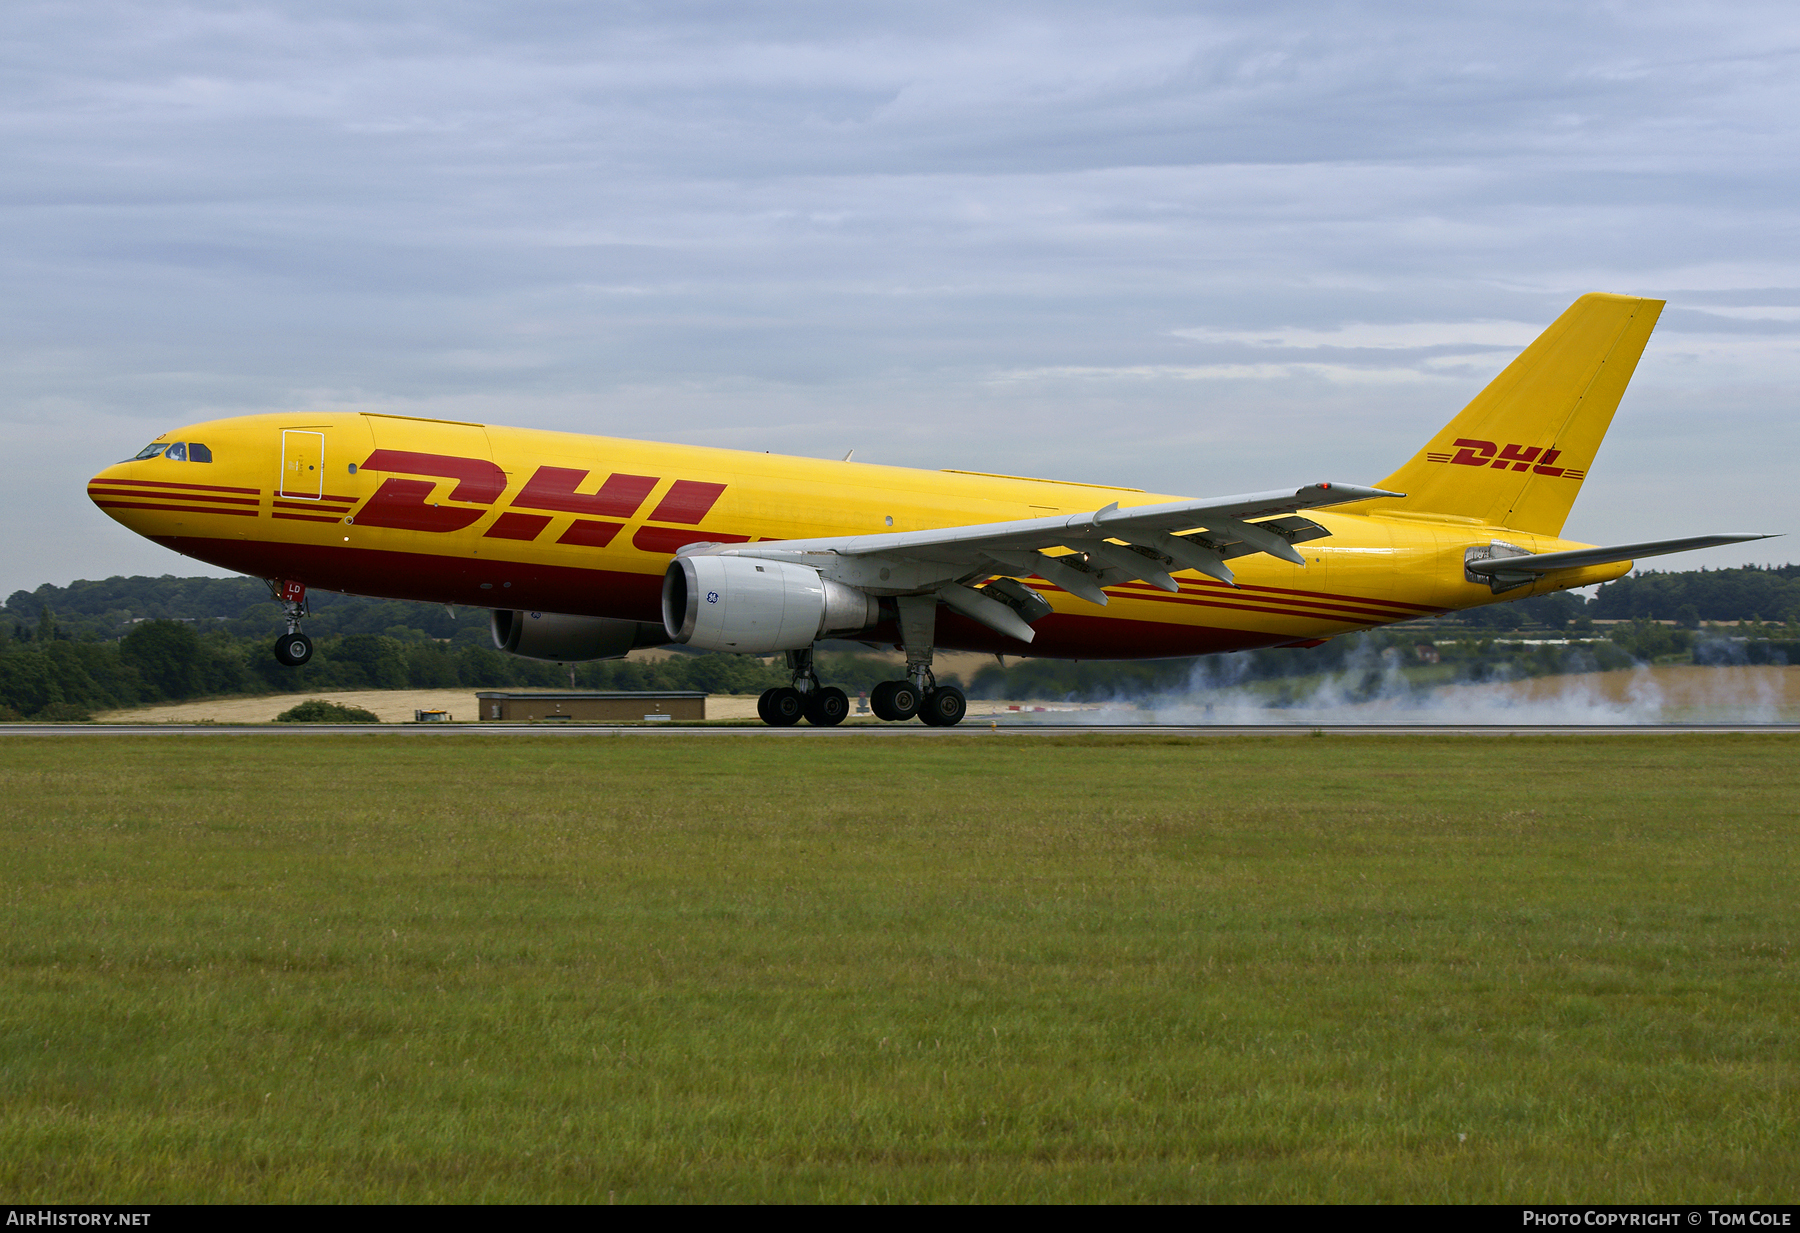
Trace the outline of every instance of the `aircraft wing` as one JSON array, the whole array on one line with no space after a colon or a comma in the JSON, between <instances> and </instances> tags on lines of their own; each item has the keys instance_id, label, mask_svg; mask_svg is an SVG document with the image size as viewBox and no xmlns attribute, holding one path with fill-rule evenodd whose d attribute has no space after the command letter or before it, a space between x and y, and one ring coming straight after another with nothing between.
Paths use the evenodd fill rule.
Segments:
<instances>
[{"instance_id":1,"label":"aircraft wing","mask_svg":"<svg viewBox=\"0 0 1800 1233\"><path fill-rule=\"evenodd\" d=\"M1769 535L1737 533L1700 536L1611 547L1596 547L1549 553L1494 557L1466 562L1466 568L1470 573L1496 578L1517 578L1521 581L1530 581L1530 576L1566 569L1612 563L1773 537Z\"/></svg>"},{"instance_id":2,"label":"aircraft wing","mask_svg":"<svg viewBox=\"0 0 1800 1233\"><path fill-rule=\"evenodd\" d=\"M931 591L967 615L1029 641L1029 627L999 603L959 584L973 575L1040 576L1093 604L1106 605L1104 586L1140 579L1169 592L1179 590L1169 571L1193 569L1235 586L1227 560L1251 552L1264 552L1304 566L1295 544L1330 534L1316 523L1295 515L1297 511L1402 494L1344 484L1322 483L1294 489L1121 508L1117 503L1086 513L917 531L760 542L744 545L695 545L683 552L791 560L819 568L826 577L877 594L903 595ZM1067 554L1046 555L1046 550L1063 549Z\"/></svg>"}]
</instances>

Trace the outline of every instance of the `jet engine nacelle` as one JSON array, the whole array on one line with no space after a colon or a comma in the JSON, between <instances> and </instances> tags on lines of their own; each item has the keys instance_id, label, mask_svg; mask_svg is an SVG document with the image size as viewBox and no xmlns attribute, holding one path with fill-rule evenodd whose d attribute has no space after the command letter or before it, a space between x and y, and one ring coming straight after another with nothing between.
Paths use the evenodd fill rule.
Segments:
<instances>
[{"instance_id":1,"label":"jet engine nacelle","mask_svg":"<svg viewBox=\"0 0 1800 1233\"><path fill-rule=\"evenodd\" d=\"M491 633L496 649L519 656L565 663L621 658L634 648L665 645L668 639L659 624L575 615L494 609L491 614Z\"/></svg>"},{"instance_id":2,"label":"jet engine nacelle","mask_svg":"<svg viewBox=\"0 0 1800 1233\"><path fill-rule=\"evenodd\" d=\"M710 650L755 653L804 649L827 634L854 632L879 622L878 600L854 588L822 578L816 570L797 564L735 556L690 556L677 558L666 570L663 591L664 626L668 640Z\"/></svg>"}]
</instances>

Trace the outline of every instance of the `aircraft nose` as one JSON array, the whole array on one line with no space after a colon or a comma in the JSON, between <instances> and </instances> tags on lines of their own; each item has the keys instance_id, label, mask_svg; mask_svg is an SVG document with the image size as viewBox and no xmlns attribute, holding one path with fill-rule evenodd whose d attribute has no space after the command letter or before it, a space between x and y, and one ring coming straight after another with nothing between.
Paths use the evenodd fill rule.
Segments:
<instances>
[{"instance_id":1,"label":"aircraft nose","mask_svg":"<svg viewBox=\"0 0 1800 1233\"><path fill-rule=\"evenodd\" d=\"M130 492L129 482L132 463L122 462L103 469L88 481L87 494L94 503L115 519L123 521L127 507L125 501Z\"/></svg>"}]
</instances>

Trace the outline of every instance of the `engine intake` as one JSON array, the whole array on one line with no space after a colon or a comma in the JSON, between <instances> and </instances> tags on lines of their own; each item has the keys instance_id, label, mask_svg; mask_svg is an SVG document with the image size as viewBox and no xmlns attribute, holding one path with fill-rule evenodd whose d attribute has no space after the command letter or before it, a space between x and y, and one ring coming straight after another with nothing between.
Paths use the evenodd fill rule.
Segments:
<instances>
[{"instance_id":1,"label":"engine intake","mask_svg":"<svg viewBox=\"0 0 1800 1233\"><path fill-rule=\"evenodd\" d=\"M687 556L672 561L665 574L663 593L664 626L668 640L711 650L757 654L806 648L823 635L853 633L880 621L878 600L860 590L822 578L816 570L798 564L736 556Z\"/></svg>"},{"instance_id":2,"label":"engine intake","mask_svg":"<svg viewBox=\"0 0 1800 1233\"><path fill-rule=\"evenodd\" d=\"M668 638L659 624L575 615L494 609L491 614L491 633L496 649L522 657L566 663L621 658L634 648L666 645Z\"/></svg>"}]
</instances>

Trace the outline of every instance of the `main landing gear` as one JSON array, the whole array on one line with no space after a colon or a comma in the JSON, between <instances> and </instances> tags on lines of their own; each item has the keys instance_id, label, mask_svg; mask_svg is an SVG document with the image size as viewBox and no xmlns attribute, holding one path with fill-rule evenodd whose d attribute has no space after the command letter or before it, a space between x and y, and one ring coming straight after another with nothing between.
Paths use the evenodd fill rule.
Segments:
<instances>
[{"instance_id":1,"label":"main landing gear","mask_svg":"<svg viewBox=\"0 0 1800 1233\"><path fill-rule=\"evenodd\" d=\"M907 660L906 679L879 683L870 692L870 709L880 720L903 723L916 717L928 726L951 727L961 722L967 711L966 696L954 685L937 685L931 669L935 625L936 595L898 597L897 603ZM787 651L787 666L793 674L793 686L767 689L758 700L758 716L770 726L791 726L803 718L815 726L836 726L848 714L848 699L841 689L820 686L813 664L813 650Z\"/></svg>"},{"instance_id":2,"label":"main landing gear","mask_svg":"<svg viewBox=\"0 0 1800 1233\"><path fill-rule=\"evenodd\" d=\"M871 690L869 700L870 709L878 718L892 722L903 722L916 717L928 726L953 727L965 717L967 706L966 696L954 685L937 685L927 670L923 688L912 679L882 682Z\"/></svg>"},{"instance_id":3,"label":"main landing gear","mask_svg":"<svg viewBox=\"0 0 1800 1233\"><path fill-rule=\"evenodd\" d=\"M758 715L767 724L780 727L791 726L803 718L814 726L828 727L841 724L848 714L848 697L842 689L820 686L814 666L812 648L786 652L787 666L792 674L793 685L766 690L758 699Z\"/></svg>"},{"instance_id":4,"label":"main landing gear","mask_svg":"<svg viewBox=\"0 0 1800 1233\"><path fill-rule=\"evenodd\" d=\"M896 601L907 663L905 679L880 683L870 692L870 709L877 717L887 721L902 722L916 717L928 726L951 727L961 722L967 711L966 695L954 685L937 685L931 667L934 650L936 595L898 597Z\"/></svg>"},{"instance_id":5,"label":"main landing gear","mask_svg":"<svg viewBox=\"0 0 1800 1233\"><path fill-rule=\"evenodd\" d=\"M288 631L277 639L274 648L274 656L283 666L298 667L307 663L313 655L313 641L299 629L300 620L307 614L306 589L303 583L281 580L269 580L272 596L282 605Z\"/></svg>"}]
</instances>

